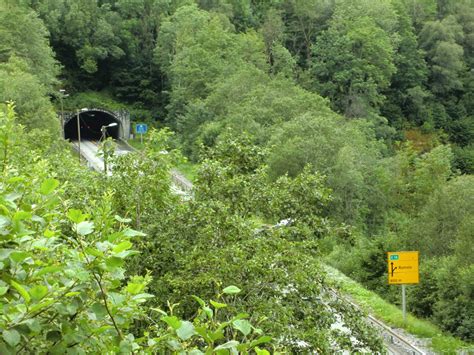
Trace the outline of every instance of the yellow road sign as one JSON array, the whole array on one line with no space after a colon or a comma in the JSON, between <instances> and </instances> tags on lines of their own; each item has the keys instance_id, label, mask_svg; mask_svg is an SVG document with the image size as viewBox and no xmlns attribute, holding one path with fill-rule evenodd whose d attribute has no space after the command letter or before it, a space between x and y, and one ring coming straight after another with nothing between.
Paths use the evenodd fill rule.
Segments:
<instances>
[{"instance_id":1,"label":"yellow road sign","mask_svg":"<svg viewBox=\"0 0 474 355\"><path fill-rule=\"evenodd\" d=\"M419 251L403 251L401 252L388 252L388 284L415 284L419 283Z\"/></svg>"}]
</instances>

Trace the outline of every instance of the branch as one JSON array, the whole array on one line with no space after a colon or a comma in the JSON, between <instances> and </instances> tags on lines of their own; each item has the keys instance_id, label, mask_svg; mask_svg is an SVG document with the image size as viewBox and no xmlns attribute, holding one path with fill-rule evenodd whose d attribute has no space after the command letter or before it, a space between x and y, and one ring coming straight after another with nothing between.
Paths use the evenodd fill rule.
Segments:
<instances>
[{"instance_id":1,"label":"branch","mask_svg":"<svg viewBox=\"0 0 474 355\"><path fill-rule=\"evenodd\" d=\"M120 339L121 339L122 341L123 337L120 330L117 325L114 318L109 309L106 295L101 282L100 280L94 272L92 272L93 275L100 288L102 297L106 310L110 317L117 332Z\"/></svg>"},{"instance_id":2,"label":"branch","mask_svg":"<svg viewBox=\"0 0 474 355\"><path fill-rule=\"evenodd\" d=\"M102 298L107 312L111 319L115 329L118 335L122 341L123 337L119 328L118 327L116 322L108 306L107 297L101 281L97 275L92 269L92 266L91 268L91 272L98 285L100 289ZM91 266L91 262L88 257L86 253L82 244L82 241L77 233L76 232L76 236L79 243L78 243L84 256L89 267Z\"/></svg>"}]
</instances>

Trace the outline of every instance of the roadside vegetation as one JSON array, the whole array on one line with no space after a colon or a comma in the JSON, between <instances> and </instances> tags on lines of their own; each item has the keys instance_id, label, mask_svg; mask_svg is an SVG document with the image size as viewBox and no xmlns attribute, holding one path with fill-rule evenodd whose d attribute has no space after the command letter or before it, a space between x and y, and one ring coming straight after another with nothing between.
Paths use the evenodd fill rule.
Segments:
<instances>
[{"instance_id":1,"label":"roadside vegetation","mask_svg":"<svg viewBox=\"0 0 474 355\"><path fill-rule=\"evenodd\" d=\"M403 317L401 309L395 305L388 302L374 292L369 290L352 279L349 278L336 269L328 266L325 266L329 280L335 283L344 297L360 306L364 311L394 328L403 329L409 333L414 335L421 339L427 340L429 346L435 353L450 354L454 354L458 352L468 352L474 349L472 344L466 343L452 336L446 334L437 326L429 321L420 319L409 313L405 322L403 321ZM391 286L399 290L400 286ZM408 298L408 302L413 301ZM408 286L412 288L417 286Z\"/></svg>"},{"instance_id":2,"label":"roadside vegetation","mask_svg":"<svg viewBox=\"0 0 474 355\"><path fill-rule=\"evenodd\" d=\"M34 350L64 352L180 352L288 352L381 351L383 343L363 321L359 311L324 297L329 286L323 261L395 305L399 300L398 290L386 284L386 251L420 250L420 284L409 288L409 312L430 321L453 338L438 338L436 328L410 323L414 332L431 335L438 350L462 347L474 341L474 221L474 119L473 114L474 6L470 0L293 1L255 2L244 0L109 0L50 0L0 1L0 249L1 354ZM130 112L133 122L150 124L143 145L136 136L130 143L141 151L115 158L113 176L92 173L77 165L61 136L56 112L94 106ZM195 185L193 200L183 201L170 189L170 169L179 168ZM346 285L346 291L364 300L363 290ZM331 326L339 319L350 330L344 333ZM380 315L391 321L393 313L387 307ZM375 312L380 300L367 296Z\"/></svg>"}]
</instances>

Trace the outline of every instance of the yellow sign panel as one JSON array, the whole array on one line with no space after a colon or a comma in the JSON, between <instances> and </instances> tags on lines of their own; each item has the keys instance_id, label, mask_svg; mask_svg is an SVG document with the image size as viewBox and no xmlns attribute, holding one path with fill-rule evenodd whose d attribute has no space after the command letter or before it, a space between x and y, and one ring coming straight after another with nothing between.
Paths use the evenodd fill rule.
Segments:
<instances>
[{"instance_id":1,"label":"yellow sign panel","mask_svg":"<svg viewBox=\"0 0 474 355\"><path fill-rule=\"evenodd\" d=\"M388 252L388 284L415 284L419 283L419 251L404 251L402 252Z\"/></svg>"}]
</instances>

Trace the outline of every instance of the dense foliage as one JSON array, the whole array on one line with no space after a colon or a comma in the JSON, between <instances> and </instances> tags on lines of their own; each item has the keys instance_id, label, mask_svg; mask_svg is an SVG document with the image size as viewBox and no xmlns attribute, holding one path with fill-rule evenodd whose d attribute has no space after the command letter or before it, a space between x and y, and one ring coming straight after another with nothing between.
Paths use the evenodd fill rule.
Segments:
<instances>
[{"instance_id":1,"label":"dense foliage","mask_svg":"<svg viewBox=\"0 0 474 355\"><path fill-rule=\"evenodd\" d=\"M179 124L196 99L204 99L214 91L214 86L232 82L231 76L245 72L249 73L238 82L243 85L251 74L247 70L260 70L256 78L283 76L330 99L332 108L348 117L366 118L376 122L386 120L403 135L404 130L411 127L421 127L425 132L446 133L449 141L455 145L455 166L465 172L472 172L474 134L472 76L474 7L471 0L432 0L334 1L312 0L302 1L284 0L264 3L241 0L198 1L120 0L95 1L91 0L29 0L23 2L33 8L48 28L57 58L64 67L62 76L71 92L108 89L118 98L142 107L161 120L165 119L174 126ZM34 65L42 65L41 79L51 84L51 58L36 38L44 36L44 31L24 31L36 34L21 41L1 38L10 53L13 45L15 53L27 50L35 51ZM2 25L18 28L44 28L31 11L15 7L15 12L4 11ZM215 120L215 113L201 112L197 122L182 128L184 132L195 125ZM256 124L275 124L274 120L241 117L248 128ZM12 7L11 3L4 0L5 6ZM380 133L386 140L388 133Z\"/></svg>"},{"instance_id":2,"label":"dense foliage","mask_svg":"<svg viewBox=\"0 0 474 355\"><path fill-rule=\"evenodd\" d=\"M358 312L330 295L317 256L315 238L330 233L331 227L325 219L320 217L321 209L330 198L322 177L307 170L296 179L280 178L273 186L265 184L266 178L262 168L262 153L254 149L246 149L236 141L220 146L203 166L202 182L197 185L194 201L183 204L170 190L169 170L178 155L172 152L163 154L169 132L153 133L144 151L116 158L113 176L90 173L74 162L63 144L52 147L33 144L30 139L37 133L26 133L16 124L13 108L8 106L0 113L2 178L0 186L1 268L2 335L1 348L4 354L26 351L75 352L146 352L203 350L209 353L227 354L231 351L267 353L263 348L273 339L273 349L317 349L327 352L337 349L381 349L381 343ZM274 220L288 215L292 221L290 227L257 229L247 217L259 207L246 203L255 192L262 197L257 203L269 203L264 216ZM131 229L129 225L142 226L150 235ZM209 304L198 296L188 297L195 292L211 300ZM139 185L150 186L144 193L134 188ZM255 179L261 180L256 189L249 182ZM139 251L131 249L135 243L142 255L133 258ZM302 210L312 211L302 219ZM242 184L251 190L235 189ZM143 305L152 298L152 307ZM336 323L345 328L332 327ZM244 309L252 314L240 313Z\"/></svg>"},{"instance_id":3,"label":"dense foliage","mask_svg":"<svg viewBox=\"0 0 474 355\"><path fill-rule=\"evenodd\" d=\"M125 259L138 252L131 249L133 238L144 234L127 227L128 220L113 214L112 204L113 196L99 176L94 177L77 164L69 163L71 157L64 146L56 146L51 152L47 146L36 147L30 142L33 136L26 133L16 123L13 109L10 105L0 111L1 144L0 219L0 267L1 322L2 336L0 347L2 354L31 352L38 353L96 353L141 351L151 353L175 349L201 348L205 350L216 348L223 335L214 339L205 346L203 341L185 341L201 331L223 333L226 328L233 327L237 330L251 326L243 313L231 318L196 317L194 325L160 310L154 311L141 305L154 295L145 292L150 276L125 276ZM234 341L225 348L252 349L271 340L245 328L245 338L240 342L234 333ZM82 183L93 183L103 188L93 191L84 184L81 188L97 195L82 202L75 197L79 183L67 193L71 185L66 179L79 178ZM136 319L155 319L154 325L134 336L130 330ZM240 291L226 288L223 294L234 294ZM161 327L157 322L160 318L163 322ZM85 212L73 207L80 206ZM46 154L50 158L40 158Z\"/></svg>"},{"instance_id":4,"label":"dense foliage","mask_svg":"<svg viewBox=\"0 0 474 355\"><path fill-rule=\"evenodd\" d=\"M93 351L139 348L145 351L207 349L284 349L328 352L343 348L379 350L380 344L352 310L330 298L320 263L322 258L392 301L398 302L398 288L386 285L386 251L421 250L421 285L409 287L410 311L435 321L444 329L468 341L474 338L473 278L474 148L474 5L471 0L307 0L303 1L197 0L0 0L0 101L15 101L17 118L10 107L1 110L2 177L1 188L2 282L0 292L6 316L2 319L3 351L78 346ZM134 117L172 129L151 133L143 151L113 160L114 174L107 178L87 173L74 164L58 138L58 124L51 101L72 110L92 103L111 108L133 107ZM169 170L182 159L178 146L189 159L201 165L192 199L184 203L170 188ZM58 88L65 88L72 97L59 99ZM63 268L50 274L40 271L60 264ZM141 303L151 295L152 310ZM240 298L233 288L221 291L231 284L238 286ZM332 326L341 321L350 331ZM132 256L132 241L140 256ZM100 337L92 337L92 330L102 332Z\"/></svg>"}]
</instances>

